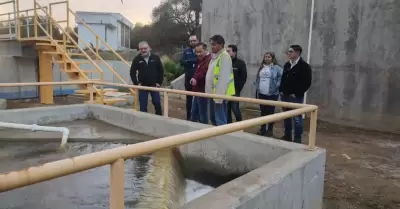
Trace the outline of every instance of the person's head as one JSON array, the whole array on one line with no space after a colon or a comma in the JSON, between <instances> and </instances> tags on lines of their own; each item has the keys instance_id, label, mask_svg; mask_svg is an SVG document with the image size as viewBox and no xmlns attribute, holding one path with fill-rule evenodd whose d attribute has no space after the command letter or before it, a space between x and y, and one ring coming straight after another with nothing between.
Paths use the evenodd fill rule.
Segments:
<instances>
[{"instance_id":1,"label":"person's head","mask_svg":"<svg viewBox=\"0 0 400 209\"><path fill-rule=\"evenodd\" d=\"M191 35L189 38L189 42L191 47L194 48L198 42L197 36L195 35Z\"/></svg>"},{"instance_id":2,"label":"person's head","mask_svg":"<svg viewBox=\"0 0 400 209\"><path fill-rule=\"evenodd\" d=\"M236 45L228 45L227 50L227 51L232 58L235 58L237 56L237 52L238 50Z\"/></svg>"},{"instance_id":3,"label":"person's head","mask_svg":"<svg viewBox=\"0 0 400 209\"><path fill-rule=\"evenodd\" d=\"M207 45L205 43L201 42L199 43L197 43L195 47L195 51L197 56L201 59L207 55Z\"/></svg>"},{"instance_id":4,"label":"person's head","mask_svg":"<svg viewBox=\"0 0 400 209\"><path fill-rule=\"evenodd\" d=\"M269 64L278 65L277 59L276 58L275 53L271 52L266 52L264 55L263 59L262 64L271 65Z\"/></svg>"},{"instance_id":5,"label":"person's head","mask_svg":"<svg viewBox=\"0 0 400 209\"><path fill-rule=\"evenodd\" d=\"M217 53L221 51L224 48L225 42L224 38L220 35L215 35L210 38L210 42L211 48L213 53Z\"/></svg>"},{"instance_id":6,"label":"person's head","mask_svg":"<svg viewBox=\"0 0 400 209\"><path fill-rule=\"evenodd\" d=\"M138 44L138 45L141 56L146 57L148 57L150 55L150 51L151 49L148 43L149 42L143 41Z\"/></svg>"},{"instance_id":7,"label":"person's head","mask_svg":"<svg viewBox=\"0 0 400 209\"><path fill-rule=\"evenodd\" d=\"M290 60L295 60L299 58L301 56L302 52L302 47L299 45L291 45L289 48L288 52L287 50L287 55Z\"/></svg>"}]
</instances>

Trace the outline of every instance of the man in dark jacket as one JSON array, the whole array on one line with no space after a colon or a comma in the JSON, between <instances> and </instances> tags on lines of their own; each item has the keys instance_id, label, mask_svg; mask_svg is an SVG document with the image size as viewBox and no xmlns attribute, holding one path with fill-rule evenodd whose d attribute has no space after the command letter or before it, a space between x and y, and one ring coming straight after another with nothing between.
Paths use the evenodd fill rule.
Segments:
<instances>
[{"instance_id":1,"label":"man in dark jacket","mask_svg":"<svg viewBox=\"0 0 400 209\"><path fill-rule=\"evenodd\" d=\"M139 43L140 54L135 57L133 61L131 66L130 73L131 78L134 85L139 85L153 87L159 87L162 85L164 73L163 66L160 57L156 55L150 53L150 48L147 42L144 41ZM160 96L159 92L151 91L140 90L139 95L140 111L147 112L148 98L148 94L150 93L155 110L157 115L162 115L162 110L161 105Z\"/></svg>"},{"instance_id":2,"label":"man in dark jacket","mask_svg":"<svg viewBox=\"0 0 400 209\"><path fill-rule=\"evenodd\" d=\"M237 57L237 52L238 50L236 45L230 45L227 47L227 51L230 55L232 59L232 63L234 78L235 88L236 92L235 96L240 97L240 94L246 82L247 78L247 70L245 62ZM242 121L242 117L239 105L239 102L229 101L227 105L227 121L228 123L232 123L232 111L235 116L236 120L237 121Z\"/></svg>"},{"instance_id":3,"label":"man in dark jacket","mask_svg":"<svg viewBox=\"0 0 400 209\"><path fill-rule=\"evenodd\" d=\"M289 60L284 66L280 89L281 95L281 100L285 102L298 103L303 103L304 99L304 95L306 91L310 88L312 79L312 74L310 65L301 58L302 48L298 45L291 45L287 53ZM301 143L303 130L303 121L302 114L298 116L294 117L295 130L294 131L294 142ZM289 118L284 120L285 134L281 139L288 141L292 141L292 125L293 119ZM287 111L290 109L284 108L283 111Z\"/></svg>"},{"instance_id":4,"label":"man in dark jacket","mask_svg":"<svg viewBox=\"0 0 400 209\"><path fill-rule=\"evenodd\" d=\"M190 45L190 47L184 50L182 56L182 58L180 64L184 67L185 77L185 90L188 91L192 91L192 85L190 84L190 80L191 80L195 72L196 68L197 57L195 51L194 51L195 46L198 42L197 37L196 35L191 35L189 39ZM193 97L191 96L186 96L186 102L187 120L190 120L191 116L191 110Z\"/></svg>"},{"instance_id":5,"label":"man in dark jacket","mask_svg":"<svg viewBox=\"0 0 400 209\"><path fill-rule=\"evenodd\" d=\"M207 45L204 43L197 43L195 49L195 51L198 57L197 66L195 73L192 79L191 78L192 90L195 92L205 93L205 84L206 76L211 58L211 54L207 50ZM193 100L191 116L191 121L198 122L205 124L208 124L208 109L209 99L202 97L194 97Z\"/></svg>"}]
</instances>

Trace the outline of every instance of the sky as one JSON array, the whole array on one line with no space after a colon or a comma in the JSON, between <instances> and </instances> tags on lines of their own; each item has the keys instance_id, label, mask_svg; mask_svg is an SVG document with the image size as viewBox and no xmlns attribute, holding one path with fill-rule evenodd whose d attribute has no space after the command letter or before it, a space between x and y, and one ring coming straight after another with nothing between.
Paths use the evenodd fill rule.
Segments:
<instances>
[{"instance_id":1,"label":"sky","mask_svg":"<svg viewBox=\"0 0 400 209\"><path fill-rule=\"evenodd\" d=\"M122 5L121 0L70 0L70 8L74 11L86 11L109 12L115 12L120 13L129 19L131 22L136 23L140 22L146 24L151 21L151 12L154 7L160 4L161 0L123 0L124 2ZM33 8L33 0L20 0L21 4L21 9ZM56 2L61 0L39 0L37 2L43 6L47 5L52 2ZM65 13L56 11L55 14L55 19L64 19ZM58 5L60 6L55 6L55 11L59 7L60 9L64 6ZM0 14L6 9L0 7Z\"/></svg>"}]
</instances>

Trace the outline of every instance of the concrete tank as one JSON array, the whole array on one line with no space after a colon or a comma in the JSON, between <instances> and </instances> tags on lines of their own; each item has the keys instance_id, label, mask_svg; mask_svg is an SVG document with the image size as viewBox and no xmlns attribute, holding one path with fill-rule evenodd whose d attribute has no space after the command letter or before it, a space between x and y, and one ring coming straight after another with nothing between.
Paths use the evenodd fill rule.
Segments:
<instances>
[{"instance_id":1,"label":"concrete tank","mask_svg":"<svg viewBox=\"0 0 400 209\"><path fill-rule=\"evenodd\" d=\"M181 208L201 209L208 208L222 209L235 208L265 208L322 209L325 162L325 149L320 149L313 151L305 151L306 146L254 135L242 132L237 132L184 145L179 147L189 177L195 179L202 179L197 176L190 176L199 173L205 178L210 177L228 177L226 182L208 193L185 204ZM50 124L88 119L101 121L114 126L148 136L142 139L147 140L208 128L212 126L175 119L108 106L83 104L79 105L59 106L9 110L0 111L0 118L5 122L32 124ZM15 135L16 139L27 138L27 135L20 137Z\"/></svg>"},{"instance_id":2,"label":"concrete tank","mask_svg":"<svg viewBox=\"0 0 400 209\"><path fill-rule=\"evenodd\" d=\"M308 102L319 106L320 118L338 123L389 131L399 132L400 114L400 86L398 82L400 78L398 57L400 56L400 44L399 40L400 20L400 2L395 0L380 1L376 0L357 0L341 1L331 0L319 1L315 0L315 5L311 47L311 62L313 73L313 83L308 95ZM262 54L268 51L275 51L282 65L286 60L284 53L290 44L299 44L304 48L303 58L307 59L307 50L309 30L311 5L312 0L288 0L284 1L266 0L235 0L225 1L203 0L202 38L207 41L213 34L220 34L225 37L227 44L238 44L239 54L248 64L249 77L242 96L253 96L255 91L253 86L256 70L260 66Z\"/></svg>"}]
</instances>

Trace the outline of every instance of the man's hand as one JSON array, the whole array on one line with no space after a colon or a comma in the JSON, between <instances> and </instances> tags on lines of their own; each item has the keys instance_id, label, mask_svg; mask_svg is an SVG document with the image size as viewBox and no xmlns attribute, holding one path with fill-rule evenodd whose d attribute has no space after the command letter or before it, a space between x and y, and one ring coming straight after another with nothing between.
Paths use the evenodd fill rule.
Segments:
<instances>
[{"instance_id":1,"label":"man's hand","mask_svg":"<svg viewBox=\"0 0 400 209\"><path fill-rule=\"evenodd\" d=\"M296 98L294 94L291 94L290 97L295 98Z\"/></svg>"},{"instance_id":2,"label":"man's hand","mask_svg":"<svg viewBox=\"0 0 400 209\"><path fill-rule=\"evenodd\" d=\"M196 79L192 78L190 81L190 84L194 85L195 87L197 83Z\"/></svg>"},{"instance_id":3,"label":"man's hand","mask_svg":"<svg viewBox=\"0 0 400 209\"><path fill-rule=\"evenodd\" d=\"M156 83L156 87L159 88L160 86L160 84Z\"/></svg>"}]
</instances>

